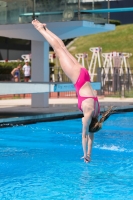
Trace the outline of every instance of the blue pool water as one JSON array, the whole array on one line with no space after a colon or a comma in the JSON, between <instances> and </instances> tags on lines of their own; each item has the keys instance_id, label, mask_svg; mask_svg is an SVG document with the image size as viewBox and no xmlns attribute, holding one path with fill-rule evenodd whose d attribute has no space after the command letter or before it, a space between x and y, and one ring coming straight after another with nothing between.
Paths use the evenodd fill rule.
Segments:
<instances>
[{"instance_id":1,"label":"blue pool water","mask_svg":"<svg viewBox=\"0 0 133 200\"><path fill-rule=\"evenodd\" d=\"M81 119L40 123L29 125L17 126L10 128L4 128L0 129L0 200L50 200L104 200L133 200L133 113L113 114L104 124L102 130L95 134L95 138L92 155L92 162L88 164L84 163L80 158L82 157L81 136Z\"/></svg>"}]
</instances>

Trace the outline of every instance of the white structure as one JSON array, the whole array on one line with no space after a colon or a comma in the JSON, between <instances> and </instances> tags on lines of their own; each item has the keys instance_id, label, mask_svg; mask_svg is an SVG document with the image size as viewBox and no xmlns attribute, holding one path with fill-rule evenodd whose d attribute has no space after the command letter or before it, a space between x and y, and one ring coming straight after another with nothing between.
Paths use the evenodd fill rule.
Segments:
<instances>
[{"instance_id":1,"label":"white structure","mask_svg":"<svg viewBox=\"0 0 133 200\"><path fill-rule=\"evenodd\" d=\"M31 54L23 54L25 55L21 55L21 56L25 63L26 61L29 62L30 62L31 58ZM49 53L49 61L53 63L55 58L55 54L53 53Z\"/></svg>"},{"instance_id":2,"label":"white structure","mask_svg":"<svg viewBox=\"0 0 133 200\"><path fill-rule=\"evenodd\" d=\"M25 63L26 62L30 62L31 58L31 54L24 54L26 55L21 55L21 56Z\"/></svg>"},{"instance_id":3,"label":"white structure","mask_svg":"<svg viewBox=\"0 0 133 200\"><path fill-rule=\"evenodd\" d=\"M81 62L81 65L85 67L85 60L88 66L88 54L86 53L77 53L79 54L75 54L75 56L77 59L80 64Z\"/></svg>"},{"instance_id":4,"label":"white structure","mask_svg":"<svg viewBox=\"0 0 133 200\"><path fill-rule=\"evenodd\" d=\"M96 74L95 72L96 68L96 67L100 67L101 69L101 60L100 55L102 51L102 48L100 47L91 47L90 50L92 53L92 57L90 63L88 67L89 74L91 75L91 80L93 83L94 77Z\"/></svg>"},{"instance_id":5,"label":"white structure","mask_svg":"<svg viewBox=\"0 0 133 200\"><path fill-rule=\"evenodd\" d=\"M49 58L50 62L52 62L53 63L55 58L55 54L53 53L49 53Z\"/></svg>"},{"instance_id":6,"label":"white structure","mask_svg":"<svg viewBox=\"0 0 133 200\"><path fill-rule=\"evenodd\" d=\"M88 67L89 74L91 75L91 80L93 83L94 77L97 73L96 72L96 67L98 67L102 68L101 73L104 74L105 74L104 83L103 83L104 85L107 80L108 82L108 74L109 74L113 75L114 69L113 71L113 67L119 67L119 71L120 75L124 74L125 73L123 72L128 73L128 69L129 71L130 76L131 74L130 66L129 62L129 58L133 55L131 53L127 53L115 52L117 51L106 53L102 53L102 48L100 47L94 47L90 48L90 50L92 53L92 57L90 63ZM131 82L133 86L133 79L131 75Z\"/></svg>"},{"instance_id":7,"label":"white structure","mask_svg":"<svg viewBox=\"0 0 133 200\"><path fill-rule=\"evenodd\" d=\"M129 59L132 55L131 53L127 53L115 52L111 52L109 53L102 53L102 56L104 60L103 59L103 64L102 75L103 73L105 74L104 85L107 80L108 82L108 74L114 75L113 74L113 67L118 67L119 69L119 74L121 75L125 73L123 72L128 73L128 69L130 74L131 75L131 72L129 63ZM131 78L131 82L133 86L133 80L132 76L130 76Z\"/></svg>"}]
</instances>

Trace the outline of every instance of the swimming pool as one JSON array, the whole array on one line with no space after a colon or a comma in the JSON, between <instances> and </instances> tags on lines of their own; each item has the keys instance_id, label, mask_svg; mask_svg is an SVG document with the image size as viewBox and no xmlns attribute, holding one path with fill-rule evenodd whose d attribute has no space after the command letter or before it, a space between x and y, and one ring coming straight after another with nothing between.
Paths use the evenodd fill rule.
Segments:
<instances>
[{"instance_id":1,"label":"swimming pool","mask_svg":"<svg viewBox=\"0 0 133 200\"><path fill-rule=\"evenodd\" d=\"M122 114L114 114L105 122L102 130L95 134L95 138L92 155L92 162L88 164L84 163L80 158L82 157L81 136L81 120L79 119L49 122L40 123L29 125L17 126L10 128L0 128L0 200L42 200L47 199L54 200L69 200L67 199L76 200L126 200L124 199L133 200L133 127L133 113L124 113Z\"/></svg>"}]
</instances>

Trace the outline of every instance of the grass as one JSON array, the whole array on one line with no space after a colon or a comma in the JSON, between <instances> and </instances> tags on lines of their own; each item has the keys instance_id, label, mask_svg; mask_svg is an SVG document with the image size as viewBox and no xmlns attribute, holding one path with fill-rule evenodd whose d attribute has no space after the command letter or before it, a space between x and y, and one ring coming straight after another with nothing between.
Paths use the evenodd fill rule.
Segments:
<instances>
[{"instance_id":1,"label":"grass","mask_svg":"<svg viewBox=\"0 0 133 200\"><path fill-rule=\"evenodd\" d=\"M117 25L116 30L108 32L90 35L77 38L71 46L69 46L69 51L74 55L77 53L84 53L84 52L88 53L89 58L89 62L90 62L92 54L89 49L91 47L102 47L102 52L104 53L111 52L115 51L120 52L132 53L133 55L133 25L131 24L127 25L124 25L118 26ZM133 57L132 55L129 59L130 66L133 71ZM76 48L71 48L74 47Z\"/></svg>"},{"instance_id":2,"label":"grass","mask_svg":"<svg viewBox=\"0 0 133 200\"><path fill-rule=\"evenodd\" d=\"M133 90L129 90L131 91L125 91L125 97L132 98L133 98Z\"/></svg>"}]
</instances>

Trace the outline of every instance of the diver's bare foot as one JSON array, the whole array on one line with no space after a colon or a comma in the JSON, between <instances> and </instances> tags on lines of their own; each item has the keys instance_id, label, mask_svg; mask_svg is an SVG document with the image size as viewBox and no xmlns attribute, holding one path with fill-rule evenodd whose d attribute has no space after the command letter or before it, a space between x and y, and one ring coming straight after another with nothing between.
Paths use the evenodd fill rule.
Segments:
<instances>
[{"instance_id":1,"label":"diver's bare foot","mask_svg":"<svg viewBox=\"0 0 133 200\"><path fill-rule=\"evenodd\" d=\"M39 22L39 21L35 19L35 20L32 21L32 23L37 30L40 31L46 29L46 24L43 24Z\"/></svg>"}]
</instances>

